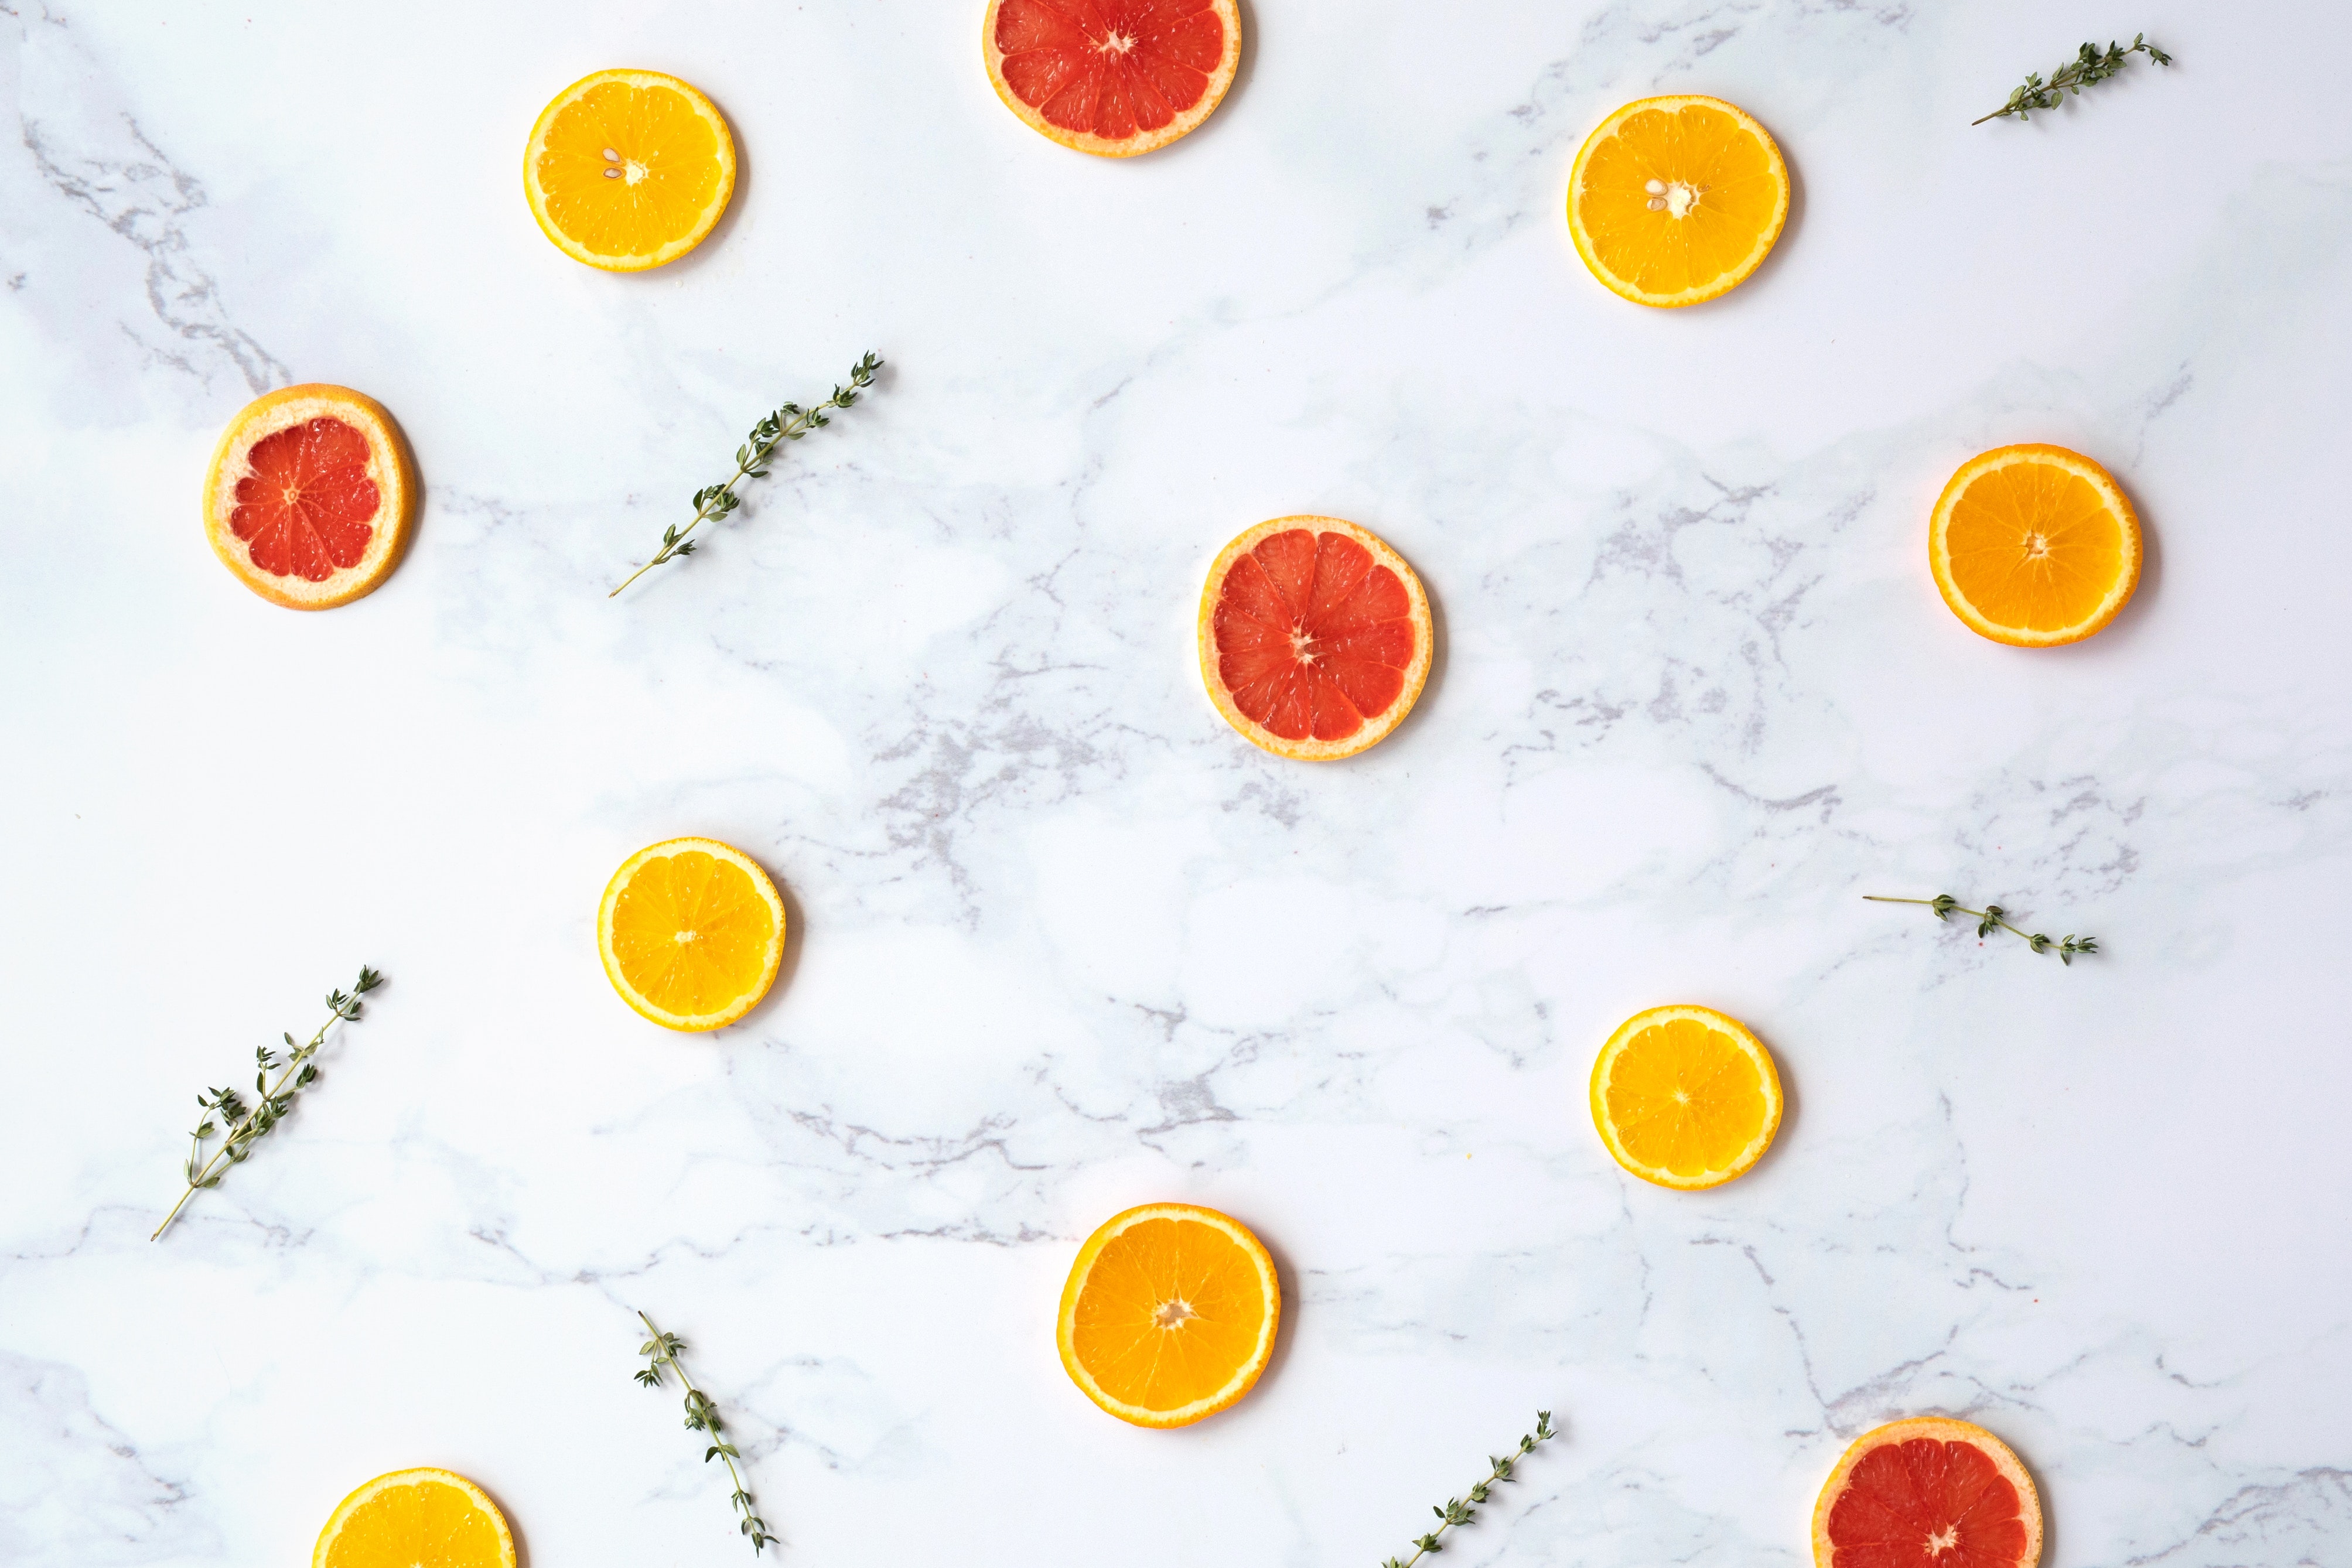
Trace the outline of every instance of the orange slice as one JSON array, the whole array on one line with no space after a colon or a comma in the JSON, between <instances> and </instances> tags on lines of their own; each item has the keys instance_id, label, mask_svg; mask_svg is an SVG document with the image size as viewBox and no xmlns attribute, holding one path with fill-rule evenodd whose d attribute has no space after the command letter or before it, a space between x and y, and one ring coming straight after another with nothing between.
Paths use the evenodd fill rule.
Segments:
<instances>
[{"instance_id":1,"label":"orange slice","mask_svg":"<svg viewBox=\"0 0 2352 1568\"><path fill-rule=\"evenodd\" d=\"M1756 1036L1738 1021L1708 1007L1682 1005L1654 1008L1626 1020L1605 1043L1594 1065L1589 1095L1595 1125L1610 1153L1628 1172L1654 1184L1680 1189L1708 1188L1730 1180L1748 1170L1770 1145L1782 1113L1782 1093L1771 1056Z\"/></svg>"},{"instance_id":2,"label":"orange slice","mask_svg":"<svg viewBox=\"0 0 2352 1568\"><path fill-rule=\"evenodd\" d=\"M766 994L778 971L786 933L786 910L772 880L751 858L719 841L691 837L667 841L640 851L623 863L605 888L597 920L600 951L608 978L625 1002L642 1016L667 1028L691 1032L716 1029L738 1020Z\"/></svg>"},{"instance_id":3,"label":"orange slice","mask_svg":"<svg viewBox=\"0 0 2352 1568\"><path fill-rule=\"evenodd\" d=\"M425 1468L390 1472L366 1482L338 1504L313 1549L313 1568L513 1568L517 1555L509 1525L491 1500L469 1479L447 1470Z\"/></svg>"},{"instance_id":4,"label":"orange slice","mask_svg":"<svg viewBox=\"0 0 2352 1568\"><path fill-rule=\"evenodd\" d=\"M707 95L677 77L643 69L609 69L591 74L564 89L542 111L532 130L524 158L524 187L533 215L548 238L572 258L607 271L635 271L664 265L694 249L716 225L730 200L736 175L735 148L727 122Z\"/></svg>"},{"instance_id":5,"label":"orange slice","mask_svg":"<svg viewBox=\"0 0 2352 1568\"><path fill-rule=\"evenodd\" d=\"M254 592L283 607L310 610L336 607L370 592L394 570L407 543L421 490L413 458L392 417L378 402L348 388L313 382L278 390L247 403L229 423L216 445L205 483L203 507L207 538L218 558Z\"/></svg>"},{"instance_id":6,"label":"orange slice","mask_svg":"<svg viewBox=\"0 0 2352 1568\"><path fill-rule=\"evenodd\" d=\"M1900 1420L1868 1432L1848 1448L1822 1488L1813 1518L1813 1550L1817 1568L2035 1568L2044 1533L2037 1489L2014 1453L1992 1433L1967 1421L1936 1417Z\"/></svg>"},{"instance_id":7,"label":"orange slice","mask_svg":"<svg viewBox=\"0 0 2352 1568\"><path fill-rule=\"evenodd\" d=\"M2134 511L2107 471L2091 459L2060 446L2030 444L2006 446L1982 454L1962 465L1944 489L1930 517L1930 566L1945 602L1970 628L1989 639L2013 646L2051 646L2082 641L2107 626L2136 589L2142 556L2139 526Z\"/></svg>"},{"instance_id":8,"label":"orange slice","mask_svg":"<svg viewBox=\"0 0 2352 1568\"><path fill-rule=\"evenodd\" d=\"M1759 122L1735 105L1706 96L1673 96L1641 99L1617 110L1592 132L1578 153L1570 174L1567 217L1577 250L1598 280L1620 297L1656 308L1684 307L1720 297L1750 276L1772 249L1786 219L1791 190L1786 166L1774 141Z\"/></svg>"},{"instance_id":9,"label":"orange slice","mask_svg":"<svg viewBox=\"0 0 2352 1568\"><path fill-rule=\"evenodd\" d=\"M1206 120L1230 87L1239 62L1241 23L1235 0L990 0L983 21L983 57L992 86L1006 106L1032 128L1064 146L1101 156L1124 157L1151 151L1181 138Z\"/></svg>"},{"instance_id":10,"label":"orange slice","mask_svg":"<svg viewBox=\"0 0 2352 1568\"><path fill-rule=\"evenodd\" d=\"M1063 1365L1080 1389L1102 1409L1132 1424L1151 1427L1184 1427L1233 1406L1255 1384L1270 1354L1280 1315L1279 1288L1271 1258L1249 1229L1216 1210L1187 1204L1164 1202L1130 1208L1105 1222L1081 1247L1061 1297L1056 1337Z\"/></svg>"},{"instance_id":11,"label":"orange slice","mask_svg":"<svg viewBox=\"0 0 2352 1568\"><path fill-rule=\"evenodd\" d=\"M1408 714L1425 684L1433 653L1432 621L1426 594L1412 570L1383 540L1352 523L1331 517L1295 515L1262 523L1234 538L1214 560L1203 590L1197 627L1202 676L1210 697L1229 723L1255 744L1282 757L1330 761L1357 755L1386 737Z\"/></svg>"}]
</instances>

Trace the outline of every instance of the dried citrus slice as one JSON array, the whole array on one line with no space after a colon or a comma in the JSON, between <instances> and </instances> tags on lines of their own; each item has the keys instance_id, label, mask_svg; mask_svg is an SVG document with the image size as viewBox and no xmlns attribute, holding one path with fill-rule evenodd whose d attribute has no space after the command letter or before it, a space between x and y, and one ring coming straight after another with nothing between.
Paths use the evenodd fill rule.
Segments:
<instances>
[{"instance_id":1,"label":"dried citrus slice","mask_svg":"<svg viewBox=\"0 0 2352 1568\"><path fill-rule=\"evenodd\" d=\"M1945 488L1930 517L1930 566L1946 603L1967 625L1987 638L2013 646L2051 646L2082 641L2108 625L2136 589L2142 556L2139 525L2133 509L2107 471L2089 457L2055 445L2026 444L1990 450L1963 465Z\"/></svg>"},{"instance_id":2,"label":"dried citrus slice","mask_svg":"<svg viewBox=\"0 0 2352 1568\"><path fill-rule=\"evenodd\" d=\"M983 21L983 56L992 83L1005 105L1034 130L1065 146L1101 156L1124 157L1155 150L1190 133L1213 112L1233 81L1239 59L1241 22L1235 0L990 0Z\"/></svg>"},{"instance_id":3,"label":"dried citrus slice","mask_svg":"<svg viewBox=\"0 0 2352 1568\"><path fill-rule=\"evenodd\" d=\"M253 591L283 607L315 610L338 606L370 592L392 572L407 543L421 489L412 457L391 415L376 402L347 388L314 382L285 388L251 402L230 421L215 450L205 485L203 506L207 538L218 558Z\"/></svg>"},{"instance_id":4,"label":"dried citrus slice","mask_svg":"<svg viewBox=\"0 0 2352 1568\"><path fill-rule=\"evenodd\" d=\"M1573 241L1587 266L1603 285L1624 298L1657 308L1682 307L1717 298L1748 278L1769 253L1786 221L1791 186L1778 146L1759 122L1735 105L1706 96L1670 96L1638 100L1617 110L1592 132L1577 155L1569 182L1568 217Z\"/></svg>"},{"instance_id":5,"label":"dried citrus slice","mask_svg":"<svg viewBox=\"0 0 2352 1568\"><path fill-rule=\"evenodd\" d=\"M1355 756L1388 736L1411 710L1426 680L1432 655L1432 622L1426 593L1410 566L1377 536L1349 522L1330 517L1295 515L1261 523L1231 541L1210 569L1199 612L1198 640L1203 679L1212 700L1233 727L1265 749L1297 759L1327 760Z\"/></svg>"},{"instance_id":6,"label":"dried citrus slice","mask_svg":"<svg viewBox=\"0 0 2352 1568\"><path fill-rule=\"evenodd\" d=\"M1771 1144L1783 1110L1780 1084L1770 1055L1755 1035L1736 1019L1707 1007L1681 1005L1651 1009L1625 1021L1604 1045L1592 1070L1589 1096L1595 1126L1612 1156L1630 1173L1658 1185L1683 1189L1706 1188L1730 1180L1749 1169Z\"/></svg>"},{"instance_id":7,"label":"dried citrus slice","mask_svg":"<svg viewBox=\"0 0 2352 1568\"><path fill-rule=\"evenodd\" d=\"M786 910L772 881L755 861L724 842L702 838L680 838L651 845L625 861L605 888L597 920L600 950L607 976L625 1001L643 1017L669 1029L692 1031L717 1029L739 1019L765 995L778 972L786 932Z\"/></svg>"},{"instance_id":8,"label":"dried citrus slice","mask_svg":"<svg viewBox=\"0 0 2352 1568\"><path fill-rule=\"evenodd\" d=\"M526 194L537 224L553 244L579 261L609 271L635 271L660 266L691 251L707 236L729 205L736 176L735 145L725 120L707 95L675 76L643 69L607 69L583 78L561 92L540 115L527 145L523 170Z\"/></svg>"},{"instance_id":9,"label":"dried citrus slice","mask_svg":"<svg viewBox=\"0 0 2352 1568\"><path fill-rule=\"evenodd\" d=\"M423 1468L387 1473L366 1482L338 1504L314 1548L313 1568L513 1568L517 1556L509 1525L491 1500L473 1481L448 1470Z\"/></svg>"},{"instance_id":10,"label":"dried citrus slice","mask_svg":"<svg viewBox=\"0 0 2352 1568\"><path fill-rule=\"evenodd\" d=\"M1220 1211L1181 1202L1135 1207L1107 1220L1083 1245L1067 1278L1060 1305L1056 1337L1063 1365L1078 1387L1103 1410L1136 1425L1158 1428L1185 1426L1227 1408L1249 1392L1267 1363L1279 1321L1281 1294L1271 1258L1252 1232Z\"/></svg>"},{"instance_id":11,"label":"dried citrus slice","mask_svg":"<svg viewBox=\"0 0 2352 1568\"><path fill-rule=\"evenodd\" d=\"M2042 1520L2036 1487L2013 1452L1993 1434L1969 1422L1937 1417L1900 1420L1868 1432L1848 1448L1822 1488L1813 1518L1813 1550L1817 1568L2034 1568L2042 1551Z\"/></svg>"}]
</instances>

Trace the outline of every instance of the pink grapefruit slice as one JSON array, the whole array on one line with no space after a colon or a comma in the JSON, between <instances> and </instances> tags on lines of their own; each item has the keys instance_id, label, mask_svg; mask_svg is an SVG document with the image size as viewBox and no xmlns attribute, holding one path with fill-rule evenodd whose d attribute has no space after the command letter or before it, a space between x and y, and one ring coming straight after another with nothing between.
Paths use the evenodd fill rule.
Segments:
<instances>
[{"instance_id":1,"label":"pink grapefruit slice","mask_svg":"<svg viewBox=\"0 0 2352 1568\"><path fill-rule=\"evenodd\" d=\"M2042 1546L2042 1518L2036 1488L2015 1454L1997 1436L1969 1422L1939 1417L1917 1417L1881 1426L1851 1444L1824 1485L1814 1513L1813 1543L1817 1568L2035 1568Z\"/></svg>"},{"instance_id":2,"label":"pink grapefruit slice","mask_svg":"<svg viewBox=\"0 0 2352 1568\"><path fill-rule=\"evenodd\" d=\"M1214 110L1232 82L1240 57L1240 18L1235 0L990 0L983 21L983 56L992 86L1007 107L1033 129L1066 147L1101 156L1127 157L1165 146L1193 131Z\"/></svg>"}]
</instances>

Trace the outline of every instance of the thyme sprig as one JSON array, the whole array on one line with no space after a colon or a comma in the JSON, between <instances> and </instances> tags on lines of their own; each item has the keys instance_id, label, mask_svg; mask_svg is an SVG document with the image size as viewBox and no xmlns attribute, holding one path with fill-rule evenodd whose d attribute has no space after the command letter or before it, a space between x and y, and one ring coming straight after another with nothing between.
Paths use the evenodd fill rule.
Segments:
<instances>
[{"instance_id":1,"label":"thyme sprig","mask_svg":"<svg viewBox=\"0 0 2352 1568\"><path fill-rule=\"evenodd\" d=\"M2039 73L2030 73L2024 83L2013 90L2003 106L1970 123L1979 125L1993 119L2014 115L2022 121L2029 120L2032 111L2055 110L2069 93L2079 95L2081 89L2120 73L2132 52L2145 52L2158 66L2170 66L2173 57L2146 39L2144 34L2136 35L2134 45L2126 47L2112 42L2103 53L2090 41L2081 45L2076 57L2056 69L2046 83Z\"/></svg>"},{"instance_id":2,"label":"thyme sprig","mask_svg":"<svg viewBox=\"0 0 2352 1568\"><path fill-rule=\"evenodd\" d=\"M196 1097L205 1115L192 1134L192 1147L185 1165L186 1189L150 1238L158 1240L195 1192L218 1186L227 1168L247 1159L257 1141L270 1132L290 1113L298 1094L320 1078L313 1060L330 1030L339 1022L356 1020L362 1011L359 998L382 984L382 975L363 966L352 993L332 989L325 999L331 1015L307 1042L298 1045L289 1031L282 1036L289 1053L281 1059L274 1048L257 1048L256 1103L249 1106L236 1088L211 1089ZM205 1142L226 1127L224 1142L206 1157ZM268 1076L275 1070L278 1073L274 1082Z\"/></svg>"},{"instance_id":3,"label":"thyme sprig","mask_svg":"<svg viewBox=\"0 0 2352 1568\"><path fill-rule=\"evenodd\" d=\"M725 1438L723 1425L715 1405L692 1381L678 1357L687 1345L678 1336L659 1331L642 1310L638 1313L651 1337L642 1345L639 1354L648 1358L648 1364L635 1374L635 1381L650 1388L664 1386L664 1367L674 1373L684 1388L685 1427L708 1433L711 1440L703 1458L706 1464L715 1458L723 1460L732 1481L731 1506L742 1515L738 1531L750 1538L757 1554L774 1538L756 1511L737 1464L740 1452Z\"/></svg>"},{"instance_id":4,"label":"thyme sprig","mask_svg":"<svg viewBox=\"0 0 2352 1568\"><path fill-rule=\"evenodd\" d=\"M1475 1507L1486 1503L1493 1486L1511 1480L1516 1461L1555 1436L1549 1411L1539 1411L1536 1431L1522 1436L1515 1451L1504 1457L1489 1457L1490 1473L1470 1489L1465 1499L1449 1498L1442 1507L1433 1506L1433 1512L1441 1521L1435 1529L1412 1541L1415 1551L1411 1558L1389 1557L1380 1568L1411 1568L1425 1555L1444 1551L1439 1537L1448 1529L1469 1523L1475 1516Z\"/></svg>"},{"instance_id":5,"label":"thyme sprig","mask_svg":"<svg viewBox=\"0 0 2352 1568\"><path fill-rule=\"evenodd\" d=\"M2039 933L2029 933L2009 922L2000 905L1989 904L1982 911L1961 906L1952 895L1941 893L1932 899L1895 897L1885 895L1863 895L1867 901L1914 904L1930 907L1940 922L1956 913L1978 920L1978 936L1988 936L1997 928L2006 930L2023 938L2034 953L2056 951L2063 964L2070 967L2074 956L2098 954L2096 939L2069 935L2059 940Z\"/></svg>"},{"instance_id":6,"label":"thyme sprig","mask_svg":"<svg viewBox=\"0 0 2352 1568\"><path fill-rule=\"evenodd\" d=\"M701 487L691 497L696 514L687 525L666 527L659 551L608 595L613 598L654 567L694 552L698 542L687 537L705 522L724 519L741 503L735 487L744 479L767 477L772 456L785 442L795 442L830 423L827 411L849 409L870 385L883 362L870 351L851 369L848 386L836 385L831 397L808 408L788 402L756 423L736 454L737 470L726 483Z\"/></svg>"}]
</instances>

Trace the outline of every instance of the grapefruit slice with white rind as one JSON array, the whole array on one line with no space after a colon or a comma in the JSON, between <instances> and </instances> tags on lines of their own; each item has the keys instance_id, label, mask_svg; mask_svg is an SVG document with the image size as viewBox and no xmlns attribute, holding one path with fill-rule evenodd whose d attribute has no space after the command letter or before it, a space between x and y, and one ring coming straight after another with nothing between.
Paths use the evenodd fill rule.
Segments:
<instances>
[{"instance_id":1,"label":"grapefruit slice with white rind","mask_svg":"<svg viewBox=\"0 0 2352 1568\"><path fill-rule=\"evenodd\" d=\"M371 398L344 387L312 382L271 392L249 403L232 419L216 446L205 484L203 508L207 538L218 558L254 592L280 606L314 611L341 605L373 591L395 568L410 535L421 489L413 458L391 414Z\"/></svg>"},{"instance_id":2,"label":"grapefruit slice with white rind","mask_svg":"<svg viewBox=\"0 0 2352 1568\"><path fill-rule=\"evenodd\" d=\"M990 0L983 20L983 58L992 85L1003 101L1026 124L1061 145L1099 156L1128 157L1163 147L1196 129L1215 110L1234 78L1239 62L1241 23L1236 0Z\"/></svg>"},{"instance_id":3,"label":"grapefruit slice with white rind","mask_svg":"<svg viewBox=\"0 0 2352 1568\"><path fill-rule=\"evenodd\" d=\"M1813 1518L1815 1568L2036 1568L2044 1533L2038 1491L2019 1458L1997 1436L1969 1422L1941 1417L1917 1417L1888 1424L1865 1434L1847 1448L1822 1488Z\"/></svg>"}]
</instances>

